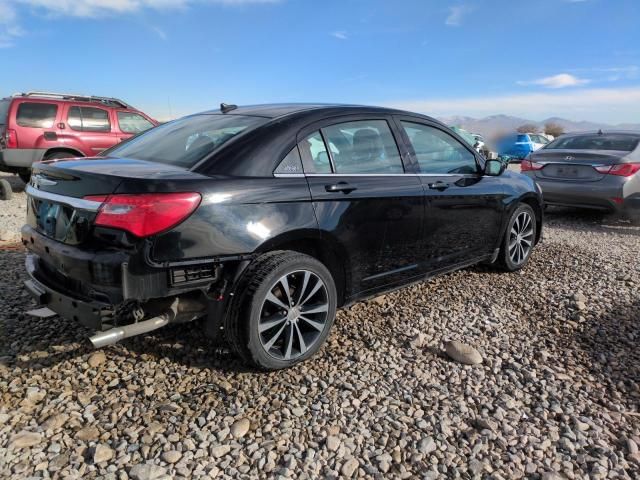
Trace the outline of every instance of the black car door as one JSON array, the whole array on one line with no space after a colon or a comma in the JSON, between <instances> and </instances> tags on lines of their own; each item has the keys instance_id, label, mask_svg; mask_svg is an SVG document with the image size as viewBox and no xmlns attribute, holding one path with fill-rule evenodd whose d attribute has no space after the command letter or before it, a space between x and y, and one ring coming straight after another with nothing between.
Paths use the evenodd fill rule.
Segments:
<instances>
[{"instance_id":1,"label":"black car door","mask_svg":"<svg viewBox=\"0 0 640 480\"><path fill-rule=\"evenodd\" d=\"M484 255L491 254L497 243L502 220L504 188L500 177L483 176L484 162L472 148L450 131L435 123L413 117L395 117L398 125L413 157L420 170L419 176L422 182L426 198L426 205L423 242L421 246L430 271L444 269L474 260Z\"/></svg>"},{"instance_id":2,"label":"black car door","mask_svg":"<svg viewBox=\"0 0 640 480\"><path fill-rule=\"evenodd\" d=\"M392 128L393 118L381 116L376 118L348 117L321 122L306 129L299 135L299 146L317 218L322 234L327 241L339 244L349 257L347 272L351 279L352 288L348 295L374 290L405 281L420 272L419 257L416 253L422 234L424 207L423 189L419 178L413 173L406 173Z\"/></svg>"}]
</instances>

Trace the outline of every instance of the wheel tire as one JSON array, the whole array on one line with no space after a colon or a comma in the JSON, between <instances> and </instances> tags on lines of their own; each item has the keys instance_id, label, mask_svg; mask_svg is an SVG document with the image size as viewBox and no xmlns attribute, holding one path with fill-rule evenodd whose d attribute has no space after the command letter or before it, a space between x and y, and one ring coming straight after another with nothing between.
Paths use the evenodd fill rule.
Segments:
<instances>
[{"instance_id":1,"label":"wheel tire","mask_svg":"<svg viewBox=\"0 0 640 480\"><path fill-rule=\"evenodd\" d=\"M528 262L534 246L537 230L536 216L534 211L529 205L521 203L512 214L507 225L498 258L497 264L502 269L511 272L516 271L524 267ZM520 246L526 247L527 239L530 243L524 255L521 255L522 249L518 254L514 254L515 250L511 247L515 239ZM521 223L528 214L530 224L525 224ZM516 246L516 250L520 247Z\"/></svg>"},{"instance_id":2,"label":"wheel tire","mask_svg":"<svg viewBox=\"0 0 640 480\"><path fill-rule=\"evenodd\" d=\"M246 363L263 370L276 370L290 367L309 358L317 352L325 342L335 318L337 299L335 283L328 269L320 262L314 258L301 253L288 251L275 251L260 256L247 267L238 284L228 313L225 319L225 334L231 346ZM295 311L299 307L303 314L305 302L314 299L321 299L321 308L326 308L326 316L320 321L313 321L317 325L321 325L322 329L314 328L305 320L289 317L288 312L295 317ZM283 284L279 282L286 277L293 306L285 310L267 298L267 294L284 297ZM267 350L267 345L277 336L279 340ZM316 293L311 293L315 286L315 282L322 283ZM310 312L306 316L317 315L324 316L324 312ZM264 316L270 309L278 311L268 316ZM274 324L270 329L264 329L265 324ZM308 280L303 282L307 271L309 275ZM286 347L297 344L295 352L293 347ZM275 322L268 320L277 316ZM281 359L277 354L280 347ZM307 303L307 309L313 309ZM312 342L305 344L312 337ZM304 299L305 294L310 296Z\"/></svg>"},{"instance_id":3,"label":"wheel tire","mask_svg":"<svg viewBox=\"0 0 640 480\"><path fill-rule=\"evenodd\" d=\"M22 181L26 184L28 184L30 180L31 175L31 171L30 169L27 171L23 171L18 173L18 175Z\"/></svg>"},{"instance_id":4,"label":"wheel tire","mask_svg":"<svg viewBox=\"0 0 640 480\"><path fill-rule=\"evenodd\" d=\"M7 180L3 179L0 179L0 200L10 200L12 197L12 189L10 184Z\"/></svg>"}]
</instances>

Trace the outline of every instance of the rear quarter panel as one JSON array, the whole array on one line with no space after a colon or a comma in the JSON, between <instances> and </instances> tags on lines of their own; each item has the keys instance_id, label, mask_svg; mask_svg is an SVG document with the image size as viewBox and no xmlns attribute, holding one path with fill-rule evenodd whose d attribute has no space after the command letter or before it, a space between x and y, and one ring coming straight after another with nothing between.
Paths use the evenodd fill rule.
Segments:
<instances>
[{"instance_id":1,"label":"rear quarter panel","mask_svg":"<svg viewBox=\"0 0 640 480\"><path fill-rule=\"evenodd\" d=\"M177 227L155 239L152 256L155 261L168 261L247 254L268 250L274 246L302 238L319 238L319 231L306 179L296 178L253 177L211 180L191 185L191 191L200 191L203 197L202 203L193 215ZM184 191L184 184L178 186Z\"/></svg>"}]
</instances>

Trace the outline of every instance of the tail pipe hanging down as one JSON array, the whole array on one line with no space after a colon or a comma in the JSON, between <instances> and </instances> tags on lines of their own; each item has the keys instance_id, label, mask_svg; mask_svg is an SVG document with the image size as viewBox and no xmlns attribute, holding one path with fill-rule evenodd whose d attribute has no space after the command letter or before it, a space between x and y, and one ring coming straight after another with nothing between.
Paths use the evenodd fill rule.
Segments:
<instances>
[{"instance_id":1,"label":"tail pipe hanging down","mask_svg":"<svg viewBox=\"0 0 640 480\"><path fill-rule=\"evenodd\" d=\"M181 299L177 296L171 304L168 309L155 317L128 325L120 326L98 333L88 339L95 348L99 348L117 343L123 339L147 333L155 330L175 321L179 314L186 314L192 318L196 318L205 311L201 311L196 312L194 308L196 302L190 299ZM203 310L207 307L201 305Z\"/></svg>"}]
</instances>

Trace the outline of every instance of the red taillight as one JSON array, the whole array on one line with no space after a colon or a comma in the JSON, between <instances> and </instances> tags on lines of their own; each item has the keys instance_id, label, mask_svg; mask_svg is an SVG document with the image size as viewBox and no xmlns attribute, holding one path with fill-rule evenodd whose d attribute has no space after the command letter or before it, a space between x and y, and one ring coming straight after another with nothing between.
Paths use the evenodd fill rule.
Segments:
<instances>
[{"instance_id":1,"label":"red taillight","mask_svg":"<svg viewBox=\"0 0 640 480\"><path fill-rule=\"evenodd\" d=\"M520 168L521 168L521 172L541 170L544 166L544 164L542 164L528 160L522 160Z\"/></svg>"},{"instance_id":2,"label":"red taillight","mask_svg":"<svg viewBox=\"0 0 640 480\"><path fill-rule=\"evenodd\" d=\"M139 237L147 237L168 230L184 220L197 208L201 200L201 195L197 193L179 193L122 194L88 196L84 199L103 202L95 220L95 225L120 229L127 231Z\"/></svg>"},{"instance_id":3,"label":"red taillight","mask_svg":"<svg viewBox=\"0 0 640 480\"><path fill-rule=\"evenodd\" d=\"M628 163L624 164L613 165L607 174L620 176L627 177L631 176L640 171L640 163Z\"/></svg>"},{"instance_id":4,"label":"red taillight","mask_svg":"<svg viewBox=\"0 0 640 480\"><path fill-rule=\"evenodd\" d=\"M18 142L17 133L15 130L11 129L7 129L5 133L5 140L6 148L17 148L18 146Z\"/></svg>"}]
</instances>

